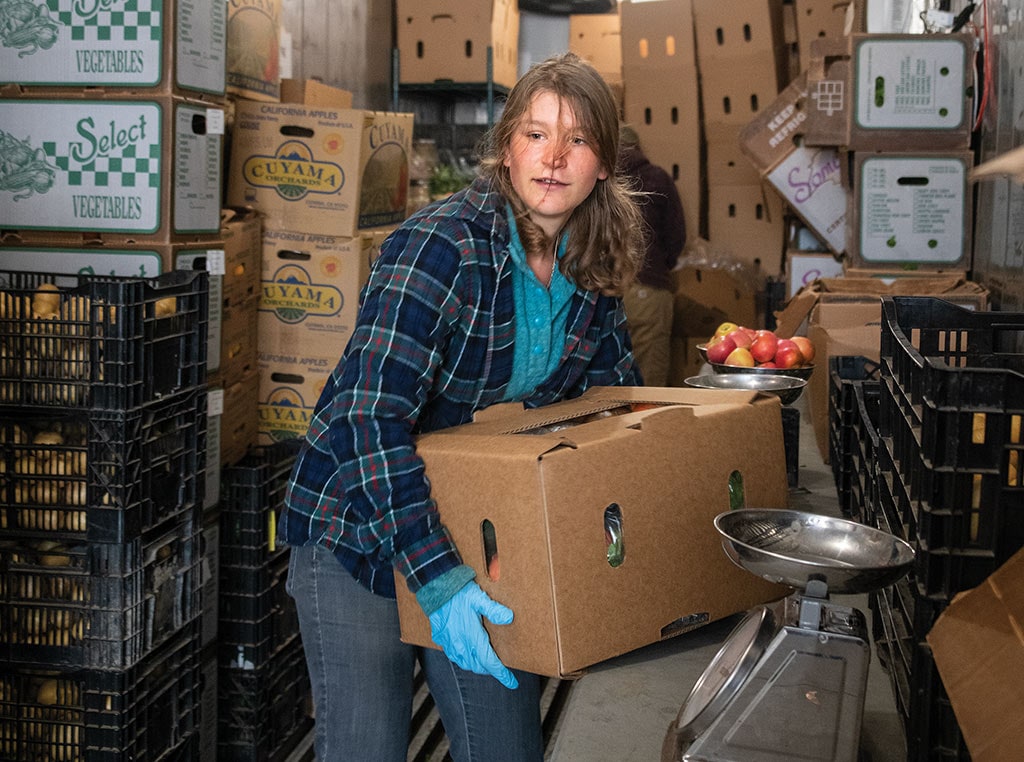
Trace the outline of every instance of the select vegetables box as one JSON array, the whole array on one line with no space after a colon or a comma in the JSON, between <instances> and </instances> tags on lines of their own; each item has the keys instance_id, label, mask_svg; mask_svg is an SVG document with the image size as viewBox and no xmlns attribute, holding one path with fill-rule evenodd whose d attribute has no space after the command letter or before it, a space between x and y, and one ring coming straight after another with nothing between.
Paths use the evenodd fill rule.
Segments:
<instances>
[{"instance_id":1,"label":"select vegetables box","mask_svg":"<svg viewBox=\"0 0 1024 762\"><path fill-rule=\"evenodd\" d=\"M145 238L166 241L220 233L221 171L224 109L168 95L144 100L110 99L95 100L81 99L51 100L20 99L0 101L0 218L5 228L18 231L27 239L50 241L55 233L103 233L105 241Z\"/></svg>"},{"instance_id":2,"label":"select vegetables box","mask_svg":"<svg viewBox=\"0 0 1024 762\"><path fill-rule=\"evenodd\" d=\"M531 410L507 404L484 410L473 423L421 436L417 443L441 517L484 590L515 612L513 624L488 628L496 653L509 666L553 677L571 677L600 662L785 595L789 589L768 582L734 565L726 556L712 519L736 504L737 486L742 482L742 502L749 506L786 507L788 495L779 400L752 393L674 388L594 388L578 399ZM398 580L398 601L403 641L431 647L430 625L403 580Z\"/></svg>"}]
</instances>

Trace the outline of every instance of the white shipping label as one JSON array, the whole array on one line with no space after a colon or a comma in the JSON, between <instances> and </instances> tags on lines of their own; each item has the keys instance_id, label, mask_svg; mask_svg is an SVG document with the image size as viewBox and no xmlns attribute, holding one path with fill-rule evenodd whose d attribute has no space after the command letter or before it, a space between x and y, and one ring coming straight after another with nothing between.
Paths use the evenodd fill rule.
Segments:
<instances>
[{"instance_id":1,"label":"white shipping label","mask_svg":"<svg viewBox=\"0 0 1024 762\"><path fill-rule=\"evenodd\" d=\"M959 40L930 40L917 42L902 40L867 40L858 45L856 55L856 124L865 129L955 129L962 125L965 117L965 45Z\"/></svg>"},{"instance_id":2,"label":"white shipping label","mask_svg":"<svg viewBox=\"0 0 1024 762\"><path fill-rule=\"evenodd\" d=\"M174 192L173 231L177 233L217 233L220 229L220 206L222 167L222 136L209 131L208 109L177 105L175 111L174 160L175 175Z\"/></svg>"},{"instance_id":3,"label":"white shipping label","mask_svg":"<svg viewBox=\"0 0 1024 762\"><path fill-rule=\"evenodd\" d=\"M952 264L960 262L964 256L967 193L966 178L967 168L963 160L948 158L874 158L863 161L858 192L859 216L859 255L868 262L930 262Z\"/></svg>"},{"instance_id":4,"label":"white shipping label","mask_svg":"<svg viewBox=\"0 0 1024 762\"><path fill-rule=\"evenodd\" d=\"M161 226L161 192L166 180L163 176L164 152L169 149L162 144L162 110L154 102L78 101L15 101L0 101L0 217L5 227L20 229L155 233Z\"/></svg>"},{"instance_id":5,"label":"white shipping label","mask_svg":"<svg viewBox=\"0 0 1024 762\"><path fill-rule=\"evenodd\" d=\"M224 0L182 0L172 3L165 0L0 0L0 82L42 86L71 86L158 87L168 75L164 68L166 48L172 46L175 53L173 83L185 89L221 94L225 91L226 25L227 8ZM168 12L175 9L174 39L170 38Z\"/></svg>"}]
</instances>

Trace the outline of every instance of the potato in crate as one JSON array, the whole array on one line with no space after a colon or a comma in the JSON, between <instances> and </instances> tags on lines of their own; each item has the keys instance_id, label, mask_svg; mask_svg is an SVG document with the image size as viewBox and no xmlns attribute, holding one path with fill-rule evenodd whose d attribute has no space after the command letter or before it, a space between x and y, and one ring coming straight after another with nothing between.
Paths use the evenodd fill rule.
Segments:
<instances>
[{"instance_id":1,"label":"potato in crate","mask_svg":"<svg viewBox=\"0 0 1024 762\"><path fill-rule=\"evenodd\" d=\"M879 432L893 466L887 482L902 515L899 520L913 532L906 538L916 546L915 576L919 594L947 603L957 592L980 585L998 566L1024 545L1024 435L1024 313L971 311L934 297L886 297L882 299L881 372Z\"/></svg>"},{"instance_id":2,"label":"potato in crate","mask_svg":"<svg viewBox=\"0 0 1024 762\"><path fill-rule=\"evenodd\" d=\"M7 544L0 549L0 592L4 596L0 612L0 653L8 664L47 665L63 668L81 667L99 670L121 670L133 667L165 642L173 639L200 616L199 508L188 519L172 519L127 542L110 544L32 540Z\"/></svg>"},{"instance_id":3,"label":"potato in crate","mask_svg":"<svg viewBox=\"0 0 1024 762\"><path fill-rule=\"evenodd\" d=\"M187 515L201 500L205 467L207 398L205 388L198 388L136 409L121 411L78 409L10 410L0 418L0 536L4 540L111 543L126 543L167 519Z\"/></svg>"},{"instance_id":4,"label":"potato in crate","mask_svg":"<svg viewBox=\"0 0 1024 762\"><path fill-rule=\"evenodd\" d=\"M194 758L200 699L198 628L186 628L131 669L116 671L23 666L6 663L0 666L0 758L7 760L65 760L75 762L122 762L126 760L152 760L162 762L183 762Z\"/></svg>"},{"instance_id":5,"label":"potato in crate","mask_svg":"<svg viewBox=\"0 0 1024 762\"><path fill-rule=\"evenodd\" d=\"M137 408L149 402L205 383L206 373L208 305L208 277L206 271L173 271L150 279L38 273L0 270L0 405L62 407L120 410Z\"/></svg>"}]
</instances>

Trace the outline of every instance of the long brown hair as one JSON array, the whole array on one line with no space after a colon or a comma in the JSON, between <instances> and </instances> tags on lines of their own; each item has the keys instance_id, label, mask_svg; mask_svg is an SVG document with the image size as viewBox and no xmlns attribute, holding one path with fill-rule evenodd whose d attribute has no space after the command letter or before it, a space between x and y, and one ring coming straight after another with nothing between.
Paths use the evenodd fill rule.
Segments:
<instances>
[{"instance_id":1,"label":"long brown hair","mask_svg":"<svg viewBox=\"0 0 1024 762\"><path fill-rule=\"evenodd\" d=\"M582 289L620 296L635 277L644 257L642 217L629 183L617 173L619 132L618 110L611 90L592 65L573 53L565 53L535 64L520 78L509 94L500 118L481 144L480 171L512 205L524 248L532 252L542 251L554 244L529 217L527 210L513 187L509 171L503 162L515 135L538 93L550 92L571 109L581 132L588 137L602 165L610 173L606 181L599 180L591 193L572 213L567 224L569 232L568 247L558 266Z\"/></svg>"}]
</instances>

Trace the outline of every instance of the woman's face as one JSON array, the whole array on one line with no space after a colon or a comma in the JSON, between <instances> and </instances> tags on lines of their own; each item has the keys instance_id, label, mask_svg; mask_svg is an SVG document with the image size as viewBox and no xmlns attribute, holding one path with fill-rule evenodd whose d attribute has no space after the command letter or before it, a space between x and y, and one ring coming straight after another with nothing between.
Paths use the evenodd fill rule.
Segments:
<instances>
[{"instance_id":1,"label":"woman's face","mask_svg":"<svg viewBox=\"0 0 1024 762\"><path fill-rule=\"evenodd\" d=\"M509 168L512 185L526 206L531 219L550 236L554 237L562 228L574 209L589 195L598 181L607 179L608 174L588 140L577 128L574 113L553 92L544 91L535 95L510 143L503 165Z\"/></svg>"}]
</instances>

